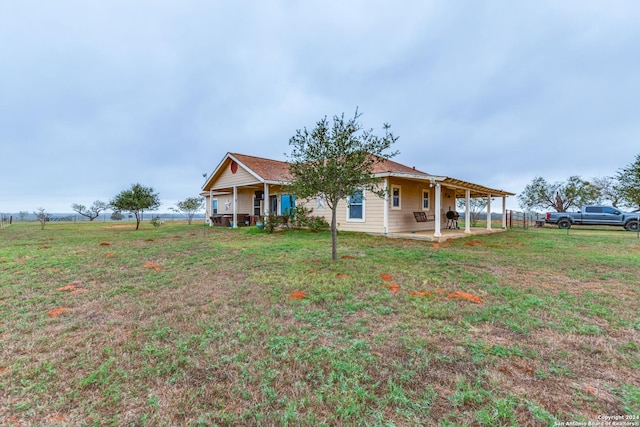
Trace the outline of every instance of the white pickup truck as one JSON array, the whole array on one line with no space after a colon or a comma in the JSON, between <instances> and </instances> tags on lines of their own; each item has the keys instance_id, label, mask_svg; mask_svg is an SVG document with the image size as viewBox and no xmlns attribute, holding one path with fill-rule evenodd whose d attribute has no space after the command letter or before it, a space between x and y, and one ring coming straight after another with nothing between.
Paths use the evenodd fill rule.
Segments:
<instances>
[{"instance_id":1,"label":"white pickup truck","mask_svg":"<svg viewBox=\"0 0 640 427\"><path fill-rule=\"evenodd\" d=\"M627 231L638 231L640 220L640 212L629 213L610 206L583 206L580 212L550 212L546 214L545 223L552 224L557 224L558 228L564 229L568 229L573 225L597 225L624 226Z\"/></svg>"}]
</instances>

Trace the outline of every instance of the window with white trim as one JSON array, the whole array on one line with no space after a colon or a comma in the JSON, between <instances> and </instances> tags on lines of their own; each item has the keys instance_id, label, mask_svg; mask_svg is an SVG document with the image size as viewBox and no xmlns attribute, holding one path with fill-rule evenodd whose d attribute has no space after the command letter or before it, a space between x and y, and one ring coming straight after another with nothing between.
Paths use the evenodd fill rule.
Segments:
<instances>
[{"instance_id":1,"label":"window with white trim","mask_svg":"<svg viewBox=\"0 0 640 427\"><path fill-rule=\"evenodd\" d=\"M422 194L422 210L429 210L430 208L430 204L429 197L430 191L426 189L423 189Z\"/></svg>"},{"instance_id":2,"label":"window with white trim","mask_svg":"<svg viewBox=\"0 0 640 427\"><path fill-rule=\"evenodd\" d=\"M394 184L391 188L391 208L396 210L400 210L401 208L401 187Z\"/></svg>"},{"instance_id":3,"label":"window with white trim","mask_svg":"<svg viewBox=\"0 0 640 427\"><path fill-rule=\"evenodd\" d=\"M363 190L356 190L353 194L348 197L347 202L347 220L364 220L364 199Z\"/></svg>"},{"instance_id":4,"label":"window with white trim","mask_svg":"<svg viewBox=\"0 0 640 427\"><path fill-rule=\"evenodd\" d=\"M212 199L211 202L211 214L214 215L218 213L218 199Z\"/></svg>"}]
</instances>

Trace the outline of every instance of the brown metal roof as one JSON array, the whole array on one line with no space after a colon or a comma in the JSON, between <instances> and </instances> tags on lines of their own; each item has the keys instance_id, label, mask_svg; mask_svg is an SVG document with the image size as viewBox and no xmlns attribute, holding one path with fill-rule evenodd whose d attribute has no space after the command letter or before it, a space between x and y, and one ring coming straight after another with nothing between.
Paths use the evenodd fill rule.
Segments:
<instances>
[{"instance_id":1,"label":"brown metal roof","mask_svg":"<svg viewBox=\"0 0 640 427\"><path fill-rule=\"evenodd\" d=\"M456 189L456 197L464 197L466 188L471 191L471 197L484 197L488 194L495 196L512 196L515 194L502 190L494 189L477 184L444 176L434 176L411 167L387 159L375 164L372 173L378 176L386 176L397 174L407 177L411 179L437 181L441 182L444 186ZM234 159L240 163L251 172L259 177L263 181L275 183L286 183L291 181L292 177L289 172L289 163L282 161L236 153L228 153L227 157ZM213 174L209 179L213 179Z\"/></svg>"},{"instance_id":2,"label":"brown metal roof","mask_svg":"<svg viewBox=\"0 0 640 427\"><path fill-rule=\"evenodd\" d=\"M287 162L274 160L236 153L228 153L240 162L267 181L288 181L292 179L289 173L289 165ZM375 174L384 174L385 172L426 174L418 170L384 158L381 162L375 164L372 172Z\"/></svg>"},{"instance_id":3,"label":"brown metal roof","mask_svg":"<svg viewBox=\"0 0 640 427\"><path fill-rule=\"evenodd\" d=\"M386 159L375 164L373 168L373 174L382 174L386 172L395 173L405 173L420 174L429 175L424 172L418 170L413 167L409 167L391 160Z\"/></svg>"},{"instance_id":4,"label":"brown metal roof","mask_svg":"<svg viewBox=\"0 0 640 427\"><path fill-rule=\"evenodd\" d=\"M257 174L265 181L286 182L290 181L292 178L289 172L289 164L286 162L274 160L258 157L235 153L228 153L230 155L249 169Z\"/></svg>"}]
</instances>

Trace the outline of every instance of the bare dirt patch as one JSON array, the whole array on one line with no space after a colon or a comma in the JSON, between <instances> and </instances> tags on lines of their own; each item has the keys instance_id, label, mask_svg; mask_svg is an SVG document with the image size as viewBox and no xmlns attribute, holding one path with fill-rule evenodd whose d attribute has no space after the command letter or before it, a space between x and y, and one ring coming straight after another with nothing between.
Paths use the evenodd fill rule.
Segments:
<instances>
[{"instance_id":1,"label":"bare dirt patch","mask_svg":"<svg viewBox=\"0 0 640 427\"><path fill-rule=\"evenodd\" d=\"M72 309L64 307L60 307L51 310L47 312L47 315L52 318L55 318L61 315L70 311Z\"/></svg>"},{"instance_id":2,"label":"bare dirt patch","mask_svg":"<svg viewBox=\"0 0 640 427\"><path fill-rule=\"evenodd\" d=\"M81 281L74 281L66 285L56 288L57 291L65 291L71 293L83 293L89 291L83 286L85 286L83 282Z\"/></svg>"},{"instance_id":3,"label":"bare dirt patch","mask_svg":"<svg viewBox=\"0 0 640 427\"><path fill-rule=\"evenodd\" d=\"M301 291L298 290L290 294L290 298L296 300L301 300L307 297L307 295L305 292Z\"/></svg>"},{"instance_id":4,"label":"bare dirt patch","mask_svg":"<svg viewBox=\"0 0 640 427\"><path fill-rule=\"evenodd\" d=\"M467 300L476 303L480 303L484 302L483 299L477 296L467 292L461 291L456 291L449 294L444 298L449 299Z\"/></svg>"}]
</instances>

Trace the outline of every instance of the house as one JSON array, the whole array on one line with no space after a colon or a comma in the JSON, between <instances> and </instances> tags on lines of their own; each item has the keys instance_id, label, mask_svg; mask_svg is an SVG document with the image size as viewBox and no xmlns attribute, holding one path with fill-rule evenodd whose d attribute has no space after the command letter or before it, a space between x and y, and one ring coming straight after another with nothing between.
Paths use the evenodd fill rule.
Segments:
<instances>
[{"instance_id":1,"label":"house","mask_svg":"<svg viewBox=\"0 0 640 427\"><path fill-rule=\"evenodd\" d=\"M491 198L502 197L502 227L506 229L506 197L515 194L445 176L429 174L390 160L375 164L374 175L380 179L380 186L387 190L384 198L365 190L357 192L337 205L337 221L339 230L386 234L433 231L433 237L440 238L443 229L451 225L451 217L456 208L456 199L467 199L465 219L470 217L468 200L472 198L486 198L488 202L487 211L491 213ZM281 215L298 203L312 209L314 215L323 216L330 222L331 212L322 200L296 201L295 196L286 192L285 187L292 180L287 162L228 152L208 178L201 191L206 200L206 216L212 225L234 226L254 224L259 220L270 215ZM465 221L465 232L470 233L470 221ZM491 229L491 222L487 222L487 229Z\"/></svg>"}]
</instances>

